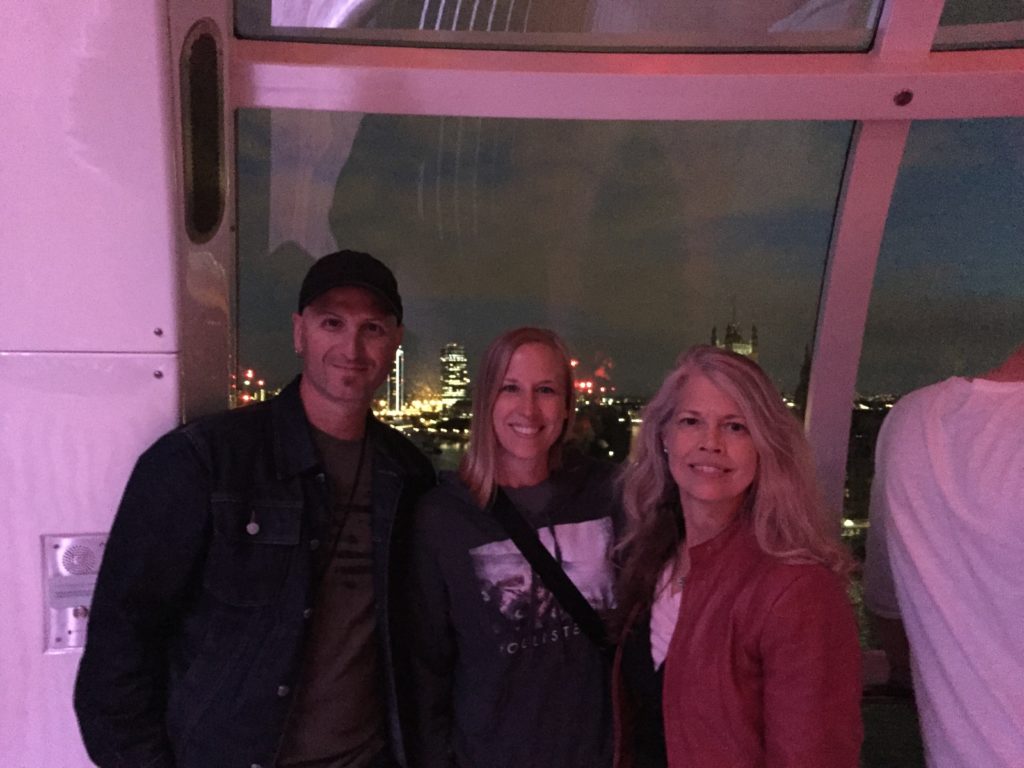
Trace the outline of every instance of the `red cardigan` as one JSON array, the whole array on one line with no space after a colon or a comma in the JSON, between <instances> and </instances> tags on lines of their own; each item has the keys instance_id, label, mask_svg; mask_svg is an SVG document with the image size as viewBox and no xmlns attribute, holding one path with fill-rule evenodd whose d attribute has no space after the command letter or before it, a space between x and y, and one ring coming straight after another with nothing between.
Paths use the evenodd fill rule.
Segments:
<instances>
[{"instance_id":1,"label":"red cardigan","mask_svg":"<svg viewBox=\"0 0 1024 768\"><path fill-rule=\"evenodd\" d=\"M682 595L679 617L665 663L662 704L669 768L857 768L862 737L860 651L854 614L841 580L821 565L790 565L762 552L748 526L738 521L713 539L690 550L691 566ZM632 763L626 747L633 740L617 659L614 686L616 705L616 765L625 768Z\"/></svg>"}]
</instances>

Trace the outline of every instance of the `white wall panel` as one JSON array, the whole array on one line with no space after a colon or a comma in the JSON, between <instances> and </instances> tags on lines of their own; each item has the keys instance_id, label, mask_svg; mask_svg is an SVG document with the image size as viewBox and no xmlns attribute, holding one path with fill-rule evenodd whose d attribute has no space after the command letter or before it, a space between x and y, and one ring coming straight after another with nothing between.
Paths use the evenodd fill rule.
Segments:
<instances>
[{"instance_id":1,"label":"white wall panel","mask_svg":"<svg viewBox=\"0 0 1024 768\"><path fill-rule=\"evenodd\" d=\"M0 541L4 542L0 568L0 655L3 670L0 685L0 764L7 768L72 768L89 765L80 742L71 704L72 686L81 652L71 651L58 655L44 655L43 573L41 563L40 535L104 532L109 526L129 473L138 455L159 435L177 423L179 401L177 359L174 355L0 353Z\"/></svg>"},{"instance_id":2,"label":"white wall panel","mask_svg":"<svg viewBox=\"0 0 1024 768\"><path fill-rule=\"evenodd\" d=\"M0 766L7 768L78 768L88 765L70 703L79 652L45 656L41 534L102 532L108 528L126 479L141 449L177 421L180 406L175 243L176 203L166 7L160 0L93 0L87 3L38 0L4 5L4 39L0 49L0 301Z\"/></svg>"},{"instance_id":3,"label":"white wall panel","mask_svg":"<svg viewBox=\"0 0 1024 768\"><path fill-rule=\"evenodd\" d=\"M0 230L4 247L0 267L0 350L171 351L178 345L174 325L175 267L166 250L173 237L174 184L166 11L158 0L92 0L87 3L35 0L4 5L4 33L0 53L0 80L3 84L0 115Z\"/></svg>"}]
</instances>

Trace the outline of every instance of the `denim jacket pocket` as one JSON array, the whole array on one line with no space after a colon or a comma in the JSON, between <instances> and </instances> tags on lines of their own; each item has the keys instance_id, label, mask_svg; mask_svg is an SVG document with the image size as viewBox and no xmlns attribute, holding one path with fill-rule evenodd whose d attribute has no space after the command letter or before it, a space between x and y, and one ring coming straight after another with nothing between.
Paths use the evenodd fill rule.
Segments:
<instances>
[{"instance_id":1,"label":"denim jacket pocket","mask_svg":"<svg viewBox=\"0 0 1024 768\"><path fill-rule=\"evenodd\" d=\"M302 519L302 502L247 500L235 497L215 495L211 501L213 532L204 578L204 586L214 597L227 604L242 607L254 607L269 604L278 598L300 539Z\"/></svg>"}]
</instances>

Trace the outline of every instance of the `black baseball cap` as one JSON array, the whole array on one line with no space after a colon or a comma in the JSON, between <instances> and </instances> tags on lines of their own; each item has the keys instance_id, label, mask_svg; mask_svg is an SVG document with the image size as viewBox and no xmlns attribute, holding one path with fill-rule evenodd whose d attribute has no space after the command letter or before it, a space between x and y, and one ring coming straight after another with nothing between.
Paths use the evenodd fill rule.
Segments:
<instances>
[{"instance_id":1,"label":"black baseball cap","mask_svg":"<svg viewBox=\"0 0 1024 768\"><path fill-rule=\"evenodd\" d=\"M343 250L321 257L311 266L303 280L299 294L298 309L300 315L309 304L328 291L337 287L352 286L364 288L376 294L396 317L398 324L402 325L403 313L402 303L394 275L386 265L369 254L350 250Z\"/></svg>"}]
</instances>

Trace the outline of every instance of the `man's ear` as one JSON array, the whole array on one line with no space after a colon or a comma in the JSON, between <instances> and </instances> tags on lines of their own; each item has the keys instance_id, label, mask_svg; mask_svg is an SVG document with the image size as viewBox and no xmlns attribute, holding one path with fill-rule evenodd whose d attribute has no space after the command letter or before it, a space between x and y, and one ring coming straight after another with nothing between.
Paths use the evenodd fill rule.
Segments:
<instances>
[{"instance_id":1,"label":"man's ear","mask_svg":"<svg viewBox=\"0 0 1024 768\"><path fill-rule=\"evenodd\" d=\"M302 356L304 346L303 341L302 316L298 313L292 313L293 331L293 344L296 355Z\"/></svg>"}]
</instances>

